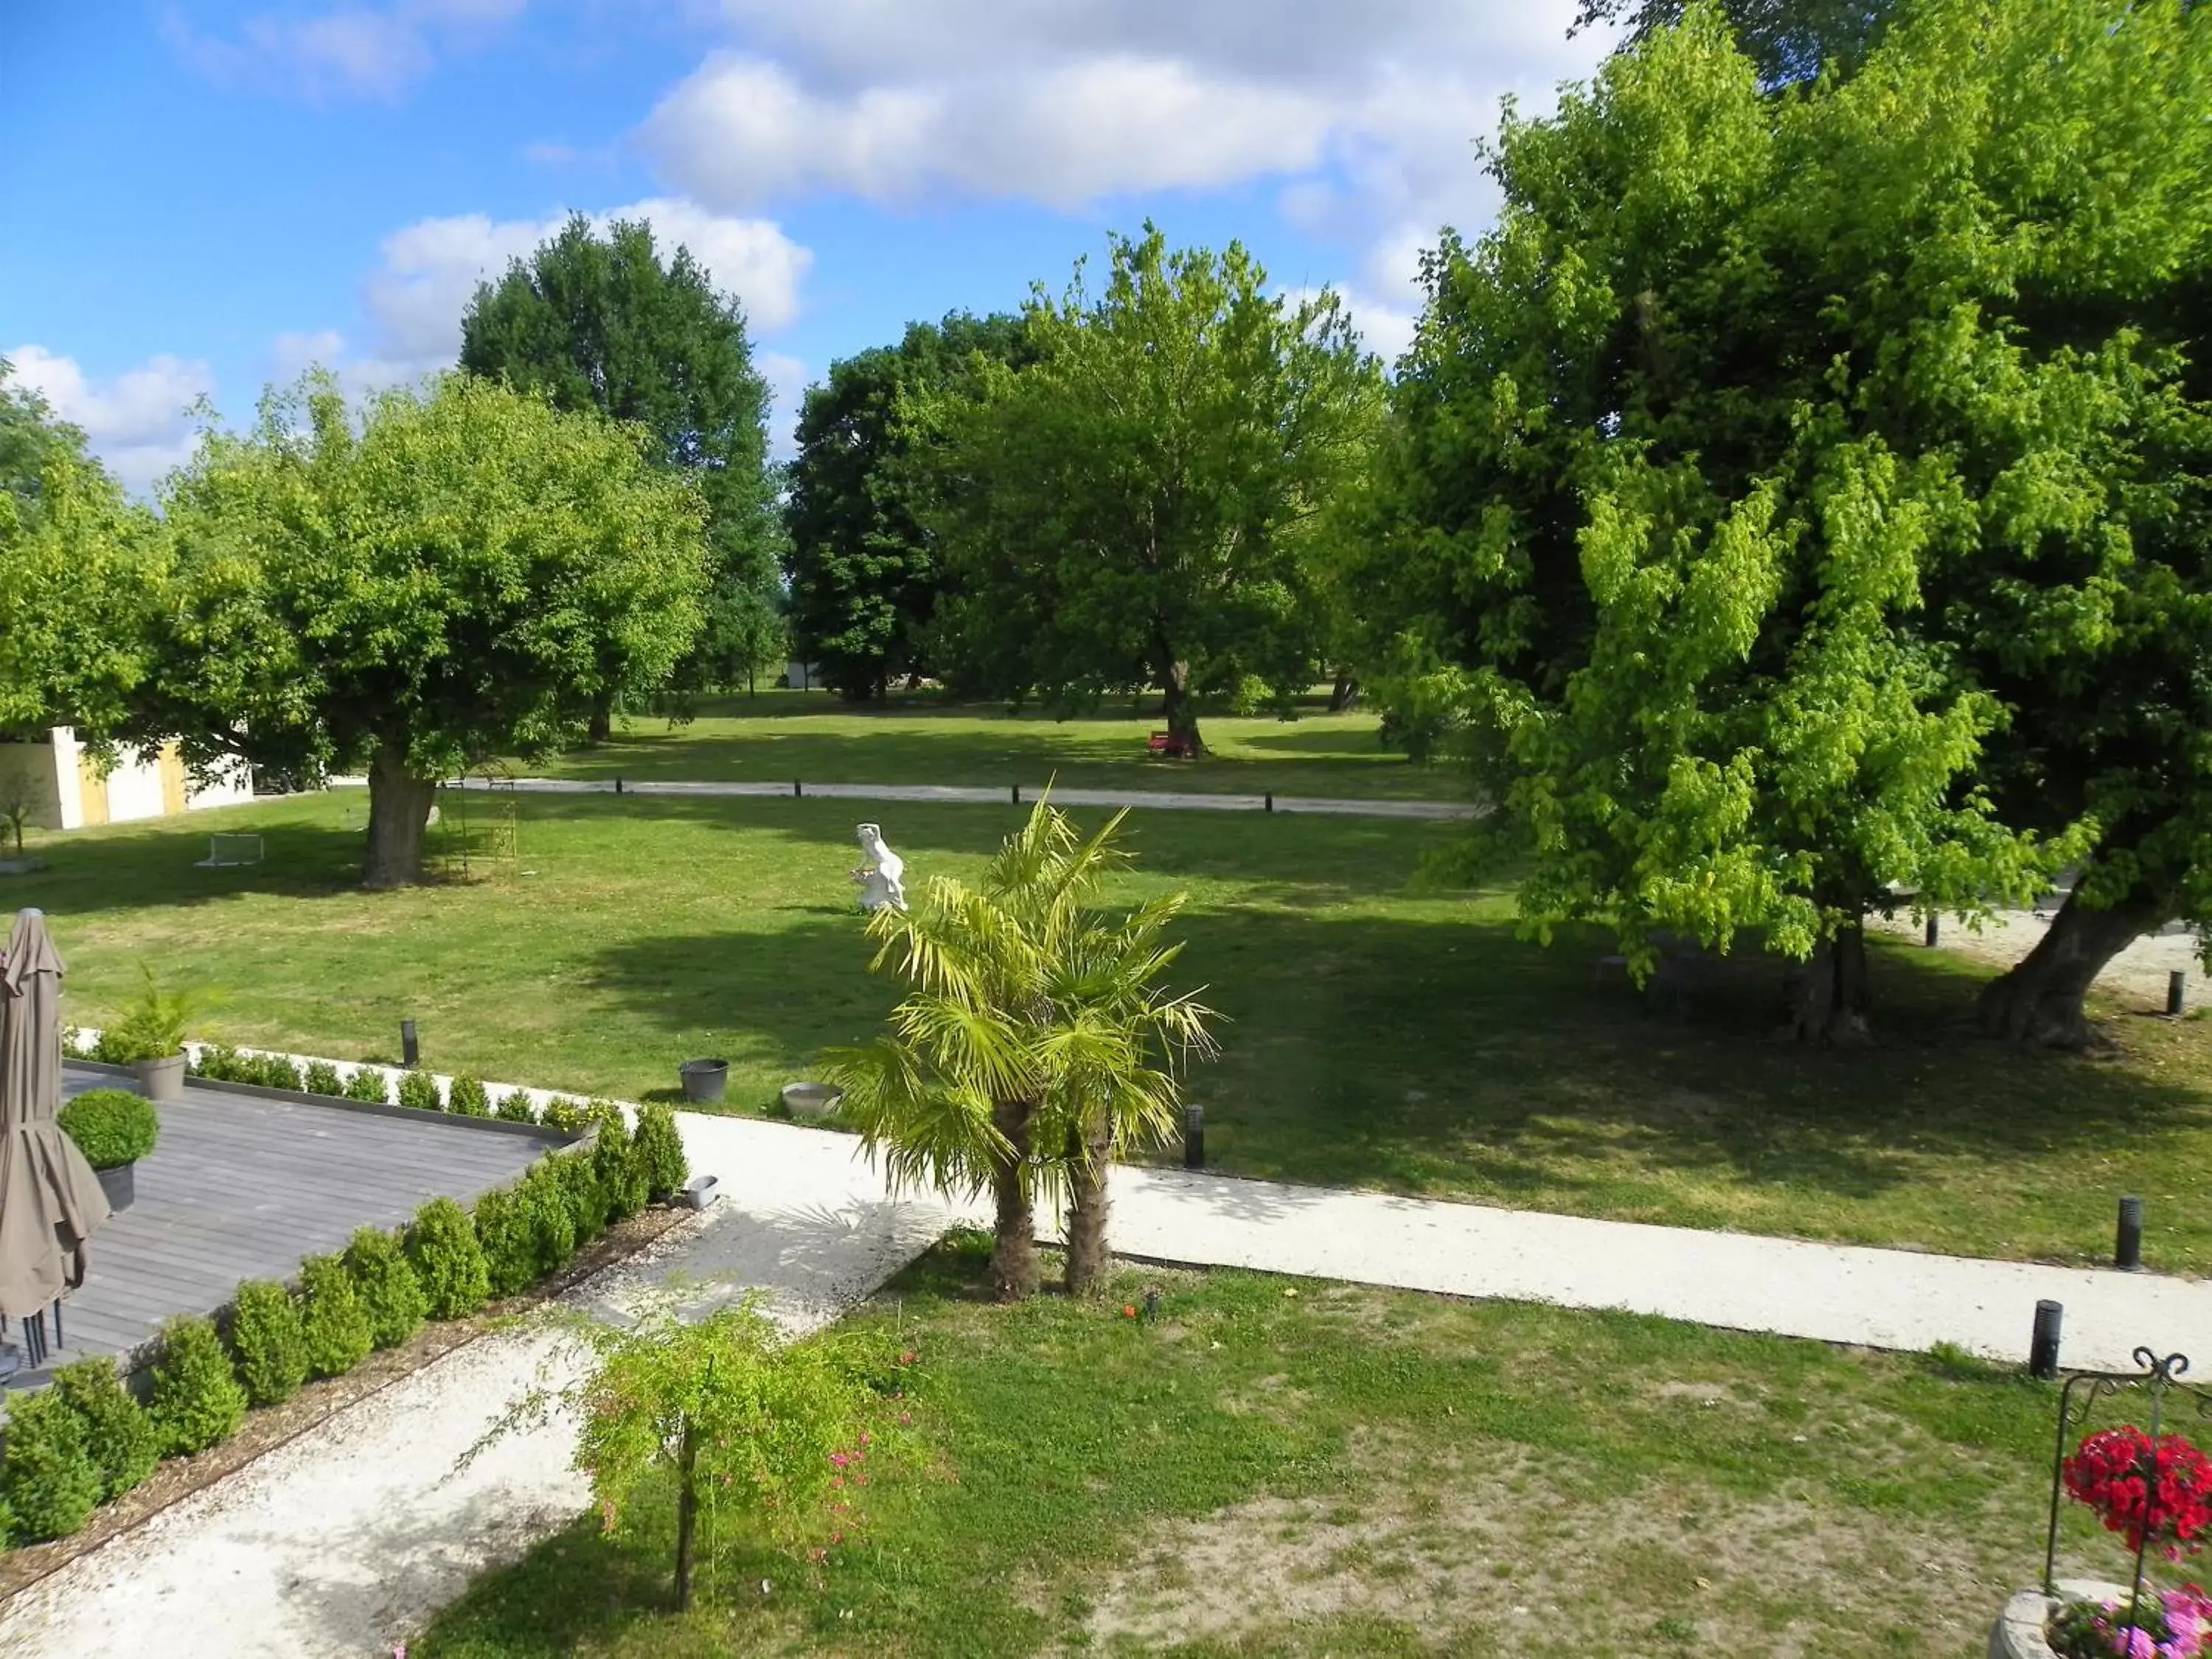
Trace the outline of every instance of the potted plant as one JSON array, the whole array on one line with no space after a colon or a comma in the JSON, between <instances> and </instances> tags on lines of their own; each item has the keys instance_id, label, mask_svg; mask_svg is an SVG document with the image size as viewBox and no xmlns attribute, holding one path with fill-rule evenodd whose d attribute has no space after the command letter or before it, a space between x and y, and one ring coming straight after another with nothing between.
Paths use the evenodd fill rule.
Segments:
<instances>
[{"instance_id":1,"label":"potted plant","mask_svg":"<svg viewBox=\"0 0 2212 1659\"><path fill-rule=\"evenodd\" d=\"M164 993L151 969L141 963L143 988L137 1005L103 1041L103 1049L119 1063L132 1065L151 1101L173 1102L180 1098L186 1064L183 1031L195 1004L188 993Z\"/></svg>"},{"instance_id":2,"label":"potted plant","mask_svg":"<svg viewBox=\"0 0 2212 1659\"><path fill-rule=\"evenodd\" d=\"M112 1211L128 1208L135 1200L135 1164L153 1151L158 1139L159 1118L152 1102L125 1089L98 1089L82 1093L64 1104L58 1115L58 1123L94 1169Z\"/></svg>"}]
</instances>

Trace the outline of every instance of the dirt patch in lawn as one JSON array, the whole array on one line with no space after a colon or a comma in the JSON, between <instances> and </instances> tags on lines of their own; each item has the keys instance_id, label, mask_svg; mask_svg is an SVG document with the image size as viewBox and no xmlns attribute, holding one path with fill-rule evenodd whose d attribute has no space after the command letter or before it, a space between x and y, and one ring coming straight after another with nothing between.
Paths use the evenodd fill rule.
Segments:
<instances>
[{"instance_id":1,"label":"dirt patch in lawn","mask_svg":"<svg viewBox=\"0 0 2212 1659\"><path fill-rule=\"evenodd\" d=\"M1503 1443L1480 1442L1444 1452L1403 1436L1363 1436L1346 1487L1329 1496L1263 1498L1158 1528L1092 1597L1085 1635L1099 1650L1145 1650L1194 1642L1266 1653L1342 1650L1348 1632L1392 1630L1407 1651L1643 1656L1690 1651L1755 1652L1771 1659L1817 1659L1862 1653L1955 1656L1982 1640L2018 1566L1959 1534L1802 1495L1747 1500L1695 1480L1648 1481L1618 1492L1592 1491L1586 1469Z\"/></svg>"}]
</instances>

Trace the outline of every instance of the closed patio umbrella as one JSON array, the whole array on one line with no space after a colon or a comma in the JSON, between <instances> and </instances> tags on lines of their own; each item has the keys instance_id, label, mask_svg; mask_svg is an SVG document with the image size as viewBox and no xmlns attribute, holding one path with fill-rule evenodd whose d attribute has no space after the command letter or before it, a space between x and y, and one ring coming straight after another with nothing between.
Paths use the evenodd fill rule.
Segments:
<instances>
[{"instance_id":1,"label":"closed patio umbrella","mask_svg":"<svg viewBox=\"0 0 2212 1659\"><path fill-rule=\"evenodd\" d=\"M16 918L0 969L0 1315L39 1322L33 1358L44 1345L43 1310L83 1279L85 1243L111 1212L93 1170L57 1122L62 1085L59 994L64 967L40 910L26 908Z\"/></svg>"}]
</instances>

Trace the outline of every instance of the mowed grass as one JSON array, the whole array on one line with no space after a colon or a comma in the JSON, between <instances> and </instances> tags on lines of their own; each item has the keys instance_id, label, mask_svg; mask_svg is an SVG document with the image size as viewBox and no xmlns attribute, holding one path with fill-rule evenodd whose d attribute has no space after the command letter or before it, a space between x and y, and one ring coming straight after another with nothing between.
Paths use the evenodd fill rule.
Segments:
<instances>
[{"instance_id":1,"label":"mowed grass","mask_svg":"<svg viewBox=\"0 0 2212 1659\"><path fill-rule=\"evenodd\" d=\"M520 773L607 781L614 779L926 784L1038 787L1052 778L1068 787L1330 796L1456 799L1466 793L1461 773L1447 765L1415 765L1380 746L1377 717L1370 713L1328 714L1320 700L1309 700L1297 718L1206 716L1200 725L1211 754L1195 762L1153 756L1146 738L1164 723L1156 714L1128 714L1124 703L1097 715L1066 720L920 697L896 699L880 707L847 705L830 693L777 690L704 700L697 718L681 726L647 716L627 717L607 744L544 763L516 763Z\"/></svg>"},{"instance_id":2,"label":"mowed grass","mask_svg":"<svg viewBox=\"0 0 2212 1659\"><path fill-rule=\"evenodd\" d=\"M683 1659L732 1653L890 1655L933 1659L1045 1654L1575 1656L1592 1659L1717 1653L1942 1659L1978 1650L2008 1595L2040 1573L2053 1390L1990 1369L1701 1329L1657 1320L1438 1298L1231 1273L1127 1272L1099 1304L1048 1296L1009 1310L975 1299L981 1241L945 1244L855 1317L895 1328L920 1353L909 1400L923 1455L870 1491L868 1532L817 1570L764 1551L734 1508L714 1514L702 1592L689 1616L669 1610L673 1503L665 1491L612 1538L589 1516L473 1588L409 1649L423 1659ZM2121 1570L2120 1546L2069 1516L2064 1561L2106 1577ZM1148 1288L1164 1292L1158 1324L1123 1316Z\"/></svg>"},{"instance_id":3,"label":"mowed grass","mask_svg":"<svg viewBox=\"0 0 2212 1659\"><path fill-rule=\"evenodd\" d=\"M1780 969L1754 954L1692 997L1679 1015L1595 969L1601 940L1570 932L1547 949L1516 938L1510 894L1423 891L1416 873L1451 826L1368 820L1139 811L1130 820L1131 894L1177 889L1191 896L1177 976L1222 1012L1223 1057L1193 1077L1215 1166L1249 1175L1610 1217L1999 1256L2090 1262L2108 1258L2118 1195L2146 1199L2148 1262L2160 1272L2212 1272L2212 1021L2166 1022L2108 1006L2117 1056L2094 1060L2023 1053L1974 1036L1968 1021L1979 972L1948 951L1877 944L1878 1048L1826 1054L1771 1041ZM939 872L971 875L1021 815L1011 806L882 805L817 800L520 797L517 862L492 878L371 895L355 886L366 795L357 789L34 841L51 868L8 883L4 902L44 906L70 965L69 1018L97 1025L125 1008L143 961L165 980L218 997L194 1023L197 1035L343 1058L396 1058L400 1020L416 1018L431 1067L624 1097L668 1097L685 1058L728 1058L731 1110L769 1110L781 1084L812 1074L823 1048L873 1035L896 988L872 976L849 881L858 817L880 817L915 883ZM213 830L264 832L268 861L253 870L196 871Z\"/></svg>"}]
</instances>

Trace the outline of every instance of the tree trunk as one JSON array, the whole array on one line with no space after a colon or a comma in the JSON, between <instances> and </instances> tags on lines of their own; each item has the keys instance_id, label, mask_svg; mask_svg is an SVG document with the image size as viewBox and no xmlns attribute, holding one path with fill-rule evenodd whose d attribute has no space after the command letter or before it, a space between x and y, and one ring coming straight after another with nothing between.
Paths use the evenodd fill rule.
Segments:
<instances>
[{"instance_id":1,"label":"tree trunk","mask_svg":"<svg viewBox=\"0 0 2212 1659\"><path fill-rule=\"evenodd\" d=\"M1164 657L1159 674L1164 696L1164 713L1170 735L1182 740L1188 754L1194 757L1205 753L1195 705L1188 690L1188 665L1170 657Z\"/></svg>"},{"instance_id":2,"label":"tree trunk","mask_svg":"<svg viewBox=\"0 0 2212 1659\"><path fill-rule=\"evenodd\" d=\"M675 1590L678 1612L688 1612L691 1605L696 1510L696 1433L692 1421L687 1415L679 1447Z\"/></svg>"},{"instance_id":3,"label":"tree trunk","mask_svg":"<svg viewBox=\"0 0 2212 1659\"><path fill-rule=\"evenodd\" d=\"M612 705L611 698L603 698L594 702L587 726L587 745L599 746L609 741L611 735Z\"/></svg>"},{"instance_id":4,"label":"tree trunk","mask_svg":"<svg viewBox=\"0 0 2212 1659\"><path fill-rule=\"evenodd\" d=\"M1111 1260L1107 1241L1110 1205L1109 1190L1110 1140L1103 1122L1089 1136L1079 1138L1071 1129L1069 1152L1070 1206L1063 1285L1069 1296L1087 1296L1100 1286Z\"/></svg>"},{"instance_id":5,"label":"tree trunk","mask_svg":"<svg viewBox=\"0 0 2212 1659\"><path fill-rule=\"evenodd\" d=\"M1336 673L1328 708L1330 713L1344 712L1357 707L1360 700L1360 689L1357 681L1348 671L1340 671Z\"/></svg>"},{"instance_id":6,"label":"tree trunk","mask_svg":"<svg viewBox=\"0 0 2212 1659\"><path fill-rule=\"evenodd\" d=\"M388 741L380 746L372 759L368 774L370 804L368 846L363 871L363 885L380 890L412 884L422 880L422 838L437 788L436 780L416 777L409 771L403 749Z\"/></svg>"},{"instance_id":7,"label":"tree trunk","mask_svg":"<svg viewBox=\"0 0 2212 1659\"><path fill-rule=\"evenodd\" d=\"M1821 1046L1860 1047L1872 1041L1863 927L1855 922L1818 944L1796 992L1790 1027L1790 1034L1799 1041Z\"/></svg>"},{"instance_id":8,"label":"tree trunk","mask_svg":"<svg viewBox=\"0 0 2212 1659\"><path fill-rule=\"evenodd\" d=\"M994 1299L1007 1303L1026 1299L1037 1291L1042 1278L1036 1242L1034 1206L1024 1176L1030 1147L1033 1105L1027 1101L1003 1101L994 1103L994 1124L1011 1145L1011 1153L993 1170L996 1213L994 1246L988 1274Z\"/></svg>"},{"instance_id":9,"label":"tree trunk","mask_svg":"<svg viewBox=\"0 0 2212 1659\"><path fill-rule=\"evenodd\" d=\"M2169 921L2172 906L2137 890L2111 909L2095 909L2079 901L2079 881L2029 955L1983 989L1977 1013L1987 1033L2036 1047L2077 1049L2094 1045L2096 1037L2083 1008L2085 993L2106 964L2135 939Z\"/></svg>"}]
</instances>

